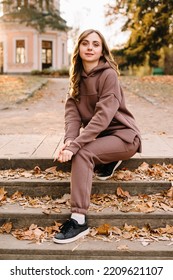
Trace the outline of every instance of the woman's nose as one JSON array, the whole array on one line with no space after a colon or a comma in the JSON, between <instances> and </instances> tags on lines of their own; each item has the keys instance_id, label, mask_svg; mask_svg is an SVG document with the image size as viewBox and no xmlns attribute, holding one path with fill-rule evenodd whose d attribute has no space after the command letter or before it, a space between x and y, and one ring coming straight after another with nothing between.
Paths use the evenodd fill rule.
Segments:
<instances>
[{"instance_id":1,"label":"woman's nose","mask_svg":"<svg viewBox=\"0 0 173 280\"><path fill-rule=\"evenodd\" d=\"M92 50L92 44L88 44L88 50Z\"/></svg>"}]
</instances>

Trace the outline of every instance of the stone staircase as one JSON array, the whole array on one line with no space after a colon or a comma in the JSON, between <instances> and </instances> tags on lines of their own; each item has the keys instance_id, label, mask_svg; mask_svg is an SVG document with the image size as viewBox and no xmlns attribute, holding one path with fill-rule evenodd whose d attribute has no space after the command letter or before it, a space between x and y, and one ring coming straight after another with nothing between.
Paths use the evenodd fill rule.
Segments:
<instances>
[{"instance_id":1,"label":"stone staircase","mask_svg":"<svg viewBox=\"0 0 173 280\"><path fill-rule=\"evenodd\" d=\"M10 234L0 234L0 259L60 259L141 259L173 259L173 241L167 240L154 241L145 246L137 240L122 239L122 240L113 239L109 241L103 238L96 238L86 237L73 243L62 245L54 244L51 240L38 244L30 241L18 240ZM140 228L147 224L152 228L164 227L167 225L173 225L173 212L159 210L150 213L130 212L122 212L109 207L101 211L89 211L87 216L89 227L98 227L104 224L108 224L112 226L121 227L125 224L136 226ZM22 207L15 203L13 204L5 204L0 207L0 226L8 222L12 222L14 229L28 227L33 223L41 227L51 226L56 221L60 223L69 217L69 209L65 208L59 213L44 214L41 208L36 208ZM54 198L61 197L65 194L69 193L70 189L69 179L59 179L53 180L20 178L13 180L6 180L4 179L0 181L0 188L4 187L10 196L17 191L21 192L32 197L36 197L48 195ZM92 194L114 194L119 186L125 191L127 191L132 195L157 193L171 188L171 182L167 181L123 181L119 182L112 180L103 182L93 179ZM37 166L44 170L52 165L52 159L0 159L0 169L5 168L21 168L32 169ZM123 163L120 168L125 167L129 169L137 168L143 162L148 162L149 164L160 163L173 163L173 158L139 158L137 157ZM61 165L57 163L57 169L60 168L67 172L71 168L69 164Z\"/></svg>"}]
</instances>

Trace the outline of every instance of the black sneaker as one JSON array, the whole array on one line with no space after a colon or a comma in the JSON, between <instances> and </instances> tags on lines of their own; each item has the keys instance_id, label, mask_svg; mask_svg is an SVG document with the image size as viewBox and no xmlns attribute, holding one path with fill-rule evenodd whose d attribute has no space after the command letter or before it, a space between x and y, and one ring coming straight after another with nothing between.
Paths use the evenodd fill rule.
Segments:
<instances>
[{"instance_id":1,"label":"black sneaker","mask_svg":"<svg viewBox=\"0 0 173 280\"><path fill-rule=\"evenodd\" d=\"M89 233L89 229L86 222L85 223L81 225L75 220L71 218L72 219L67 220L65 223L60 226L60 233L58 233L54 236L53 240L55 243L66 244L64 243L69 243L75 241L80 238L88 234Z\"/></svg>"},{"instance_id":2,"label":"black sneaker","mask_svg":"<svg viewBox=\"0 0 173 280\"><path fill-rule=\"evenodd\" d=\"M101 167L97 172L96 170L96 178L100 180L104 180L103 181L111 178L113 175L115 171L122 162L122 160L114 162L113 162L106 164L102 166Z\"/></svg>"}]
</instances>

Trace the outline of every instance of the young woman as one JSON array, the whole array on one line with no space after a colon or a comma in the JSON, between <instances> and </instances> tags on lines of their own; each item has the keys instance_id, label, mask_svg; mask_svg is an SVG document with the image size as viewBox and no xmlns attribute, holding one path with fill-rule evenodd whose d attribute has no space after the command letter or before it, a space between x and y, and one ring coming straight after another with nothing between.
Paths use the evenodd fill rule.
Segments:
<instances>
[{"instance_id":1,"label":"young woman","mask_svg":"<svg viewBox=\"0 0 173 280\"><path fill-rule=\"evenodd\" d=\"M137 152L141 152L141 142L140 133L135 123L134 118L125 105L125 101L123 92L118 80L118 68L112 57L106 42L102 34L96 30L91 29L85 31L80 35L72 57L72 63L70 75L70 89L65 107L65 133L64 144L59 151L56 159L61 162L66 162L72 159L71 182L71 218L64 223L60 228L60 232L56 234L53 240L56 243L66 243L74 241L84 235L88 234L89 230L86 219L87 211L89 207L92 184L93 171L96 165L103 165L98 171L97 178L103 180L110 178L122 160L127 160Z\"/></svg>"}]
</instances>

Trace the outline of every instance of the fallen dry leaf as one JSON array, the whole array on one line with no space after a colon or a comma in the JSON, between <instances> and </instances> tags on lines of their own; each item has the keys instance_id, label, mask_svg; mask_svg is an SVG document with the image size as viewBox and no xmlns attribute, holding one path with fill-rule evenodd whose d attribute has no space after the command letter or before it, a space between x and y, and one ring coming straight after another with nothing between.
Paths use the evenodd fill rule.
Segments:
<instances>
[{"instance_id":1,"label":"fallen dry leaf","mask_svg":"<svg viewBox=\"0 0 173 280\"><path fill-rule=\"evenodd\" d=\"M97 234L102 235L108 235L109 234L110 226L109 224L104 224L96 228Z\"/></svg>"},{"instance_id":2,"label":"fallen dry leaf","mask_svg":"<svg viewBox=\"0 0 173 280\"><path fill-rule=\"evenodd\" d=\"M41 168L39 166L35 166L33 172L34 170L33 174L41 174Z\"/></svg>"},{"instance_id":3,"label":"fallen dry leaf","mask_svg":"<svg viewBox=\"0 0 173 280\"><path fill-rule=\"evenodd\" d=\"M137 226L129 225L125 223L124 227L123 228L124 230L129 232L134 231L135 231L139 228L135 227Z\"/></svg>"},{"instance_id":4,"label":"fallen dry leaf","mask_svg":"<svg viewBox=\"0 0 173 280\"><path fill-rule=\"evenodd\" d=\"M45 171L46 173L50 173L53 174L57 172L56 168L57 170L57 166L53 166L51 167L46 169Z\"/></svg>"},{"instance_id":5,"label":"fallen dry leaf","mask_svg":"<svg viewBox=\"0 0 173 280\"><path fill-rule=\"evenodd\" d=\"M149 168L149 164L145 162L143 162L138 168L139 171L147 171Z\"/></svg>"},{"instance_id":6,"label":"fallen dry leaf","mask_svg":"<svg viewBox=\"0 0 173 280\"><path fill-rule=\"evenodd\" d=\"M109 231L110 234L121 235L122 235L122 232L118 227L114 226L110 228Z\"/></svg>"},{"instance_id":7,"label":"fallen dry leaf","mask_svg":"<svg viewBox=\"0 0 173 280\"><path fill-rule=\"evenodd\" d=\"M89 236L93 237L97 235L98 231L97 232L96 228L90 228Z\"/></svg>"},{"instance_id":8,"label":"fallen dry leaf","mask_svg":"<svg viewBox=\"0 0 173 280\"><path fill-rule=\"evenodd\" d=\"M168 190L166 195L172 199L173 199L173 186Z\"/></svg>"},{"instance_id":9,"label":"fallen dry leaf","mask_svg":"<svg viewBox=\"0 0 173 280\"><path fill-rule=\"evenodd\" d=\"M165 211L169 211L173 212L173 208L169 206L164 203L160 203L160 207Z\"/></svg>"},{"instance_id":10,"label":"fallen dry leaf","mask_svg":"<svg viewBox=\"0 0 173 280\"><path fill-rule=\"evenodd\" d=\"M123 191L122 188L118 187L117 190L117 196L125 198L123 197L130 197L130 195L128 191Z\"/></svg>"},{"instance_id":11,"label":"fallen dry leaf","mask_svg":"<svg viewBox=\"0 0 173 280\"><path fill-rule=\"evenodd\" d=\"M131 239L133 237L131 233L129 232L123 232L122 237L126 239Z\"/></svg>"},{"instance_id":12,"label":"fallen dry leaf","mask_svg":"<svg viewBox=\"0 0 173 280\"><path fill-rule=\"evenodd\" d=\"M23 194L22 192L17 191L11 196L11 200L15 200L14 201L19 199L22 198Z\"/></svg>"},{"instance_id":13,"label":"fallen dry leaf","mask_svg":"<svg viewBox=\"0 0 173 280\"><path fill-rule=\"evenodd\" d=\"M118 179L116 180L121 180L128 181L133 179L133 172L129 170L119 170L121 171L117 172L116 178Z\"/></svg>"},{"instance_id":14,"label":"fallen dry leaf","mask_svg":"<svg viewBox=\"0 0 173 280\"><path fill-rule=\"evenodd\" d=\"M155 210L155 208L149 205L151 204L147 203L142 203L137 205L136 205L135 209L139 212L146 213L154 212Z\"/></svg>"},{"instance_id":15,"label":"fallen dry leaf","mask_svg":"<svg viewBox=\"0 0 173 280\"><path fill-rule=\"evenodd\" d=\"M28 240L32 241L36 243L42 243L42 242L47 240L51 240L56 231L58 231L59 230L57 226L57 225L61 225L57 223L56 222L55 226L50 227L46 227L45 229L42 227L38 227L37 225L33 224L28 228L20 229L14 229L16 230L12 231L12 235L19 240Z\"/></svg>"},{"instance_id":16,"label":"fallen dry leaf","mask_svg":"<svg viewBox=\"0 0 173 280\"><path fill-rule=\"evenodd\" d=\"M6 200L6 198L7 190L6 192L4 188L0 188L0 202Z\"/></svg>"},{"instance_id":17,"label":"fallen dry leaf","mask_svg":"<svg viewBox=\"0 0 173 280\"><path fill-rule=\"evenodd\" d=\"M0 233L10 233L12 229L12 223L10 222L6 222L8 223L4 223L0 228Z\"/></svg>"}]
</instances>

